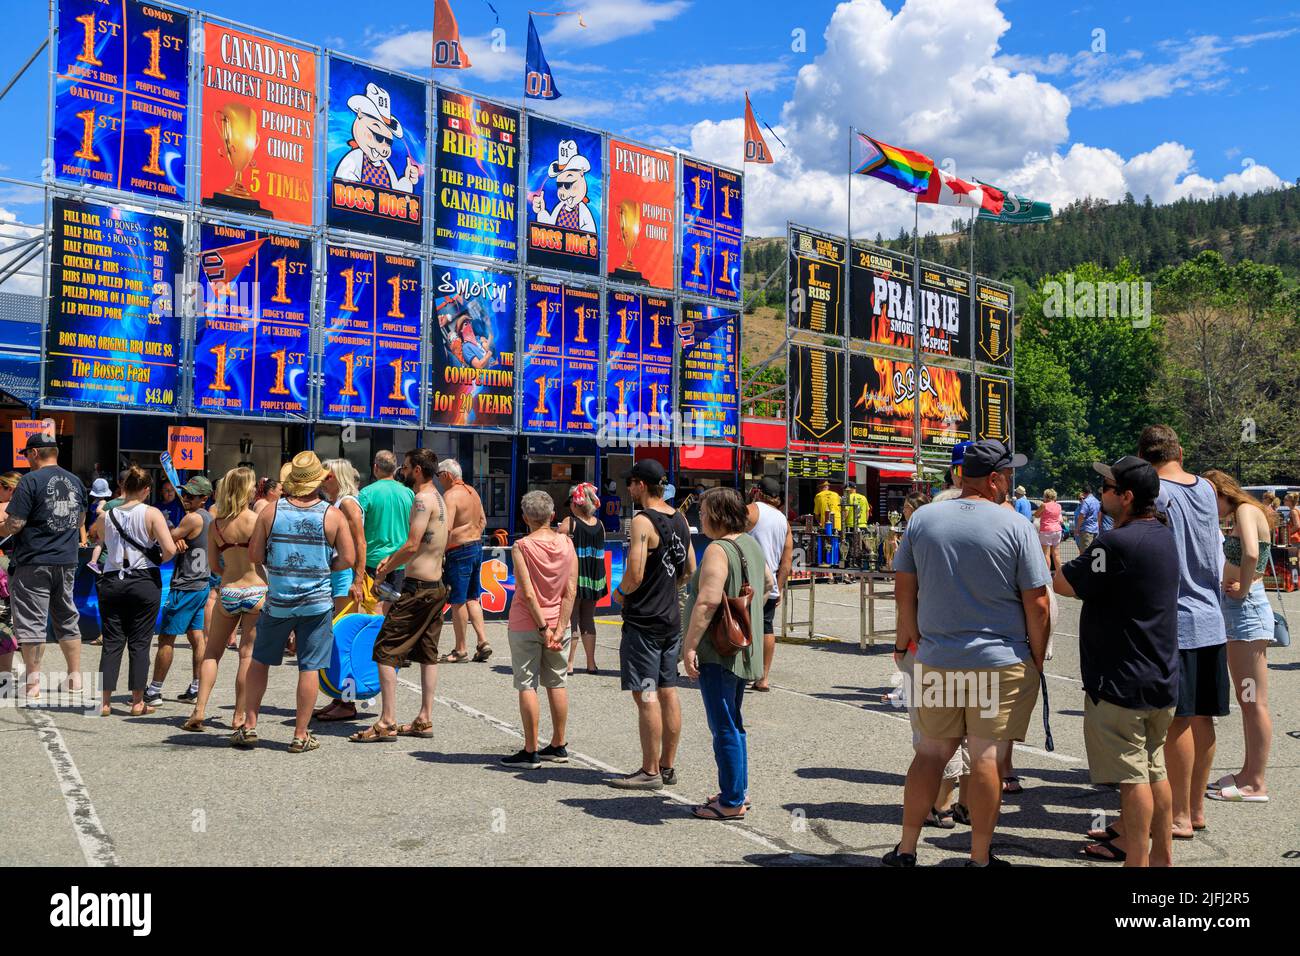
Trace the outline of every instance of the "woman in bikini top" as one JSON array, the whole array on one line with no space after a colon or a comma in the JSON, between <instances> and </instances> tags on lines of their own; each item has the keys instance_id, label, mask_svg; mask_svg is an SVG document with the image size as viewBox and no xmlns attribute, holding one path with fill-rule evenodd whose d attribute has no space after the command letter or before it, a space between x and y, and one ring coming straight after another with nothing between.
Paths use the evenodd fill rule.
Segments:
<instances>
[{"instance_id":1,"label":"woman in bikini top","mask_svg":"<svg viewBox=\"0 0 1300 956\"><path fill-rule=\"evenodd\" d=\"M259 567L253 564L248 557L248 544L258 516L250 508L229 519L214 522L213 527L221 569L221 589L265 587L267 583Z\"/></svg>"}]
</instances>

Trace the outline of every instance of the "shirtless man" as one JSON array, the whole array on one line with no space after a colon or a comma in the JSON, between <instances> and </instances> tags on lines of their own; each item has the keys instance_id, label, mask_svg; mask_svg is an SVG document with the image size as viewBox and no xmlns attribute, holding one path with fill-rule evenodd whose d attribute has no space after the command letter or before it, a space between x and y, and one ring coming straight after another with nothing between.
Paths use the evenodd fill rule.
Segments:
<instances>
[{"instance_id":1,"label":"shirtless man","mask_svg":"<svg viewBox=\"0 0 1300 956\"><path fill-rule=\"evenodd\" d=\"M443 583L444 563L449 531L456 519L456 504L441 495L433 478L439 467L434 453L422 448L412 455L411 470L415 492L407 540L397 551L382 560L376 568L376 585L380 584L392 569L405 565L405 577L398 600L392 605L374 645L373 659L379 666L383 709L379 720L369 729L350 736L351 741L362 743L391 741L400 736L433 738L431 715L437 679L438 645L449 588ZM413 721L399 726L396 722L397 669L413 662L420 664L422 695L421 709Z\"/></svg>"},{"instance_id":2,"label":"shirtless man","mask_svg":"<svg viewBox=\"0 0 1300 956\"><path fill-rule=\"evenodd\" d=\"M448 505L455 513L447 543L445 580L449 588L448 602L452 608L452 618L455 635L455 650L442 659L449 663L461 663L469 659L466 641L466 623L471 623L478 639L473 661L484 662L492 655L492 649L486 638L483 614L479 598L481 593L482 537L486 524L484 509L478 493L464 482L461 466L455 459L446 459L437 464L437 478Z\"/></svg>"}]
</instances>

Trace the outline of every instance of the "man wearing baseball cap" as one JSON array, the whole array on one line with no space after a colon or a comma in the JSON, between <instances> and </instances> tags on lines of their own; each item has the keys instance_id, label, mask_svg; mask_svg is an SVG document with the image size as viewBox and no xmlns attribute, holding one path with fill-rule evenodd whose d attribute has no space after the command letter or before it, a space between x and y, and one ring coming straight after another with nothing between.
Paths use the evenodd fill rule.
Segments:
<instances>
[{"instance_id":1,"label":"man wearing baseball cap","mask_svg":"<svg viewBox=\"0 0 1300 956\"><path fill-rule=\"evenodd\" d=\"M967 791L972 834L969 866L1008 865L989 852L1003 794L999 764L1013 740L1024 740L1039 690L1041 670L1050 631L1048 588L1051 578L1031 526L1003 505L1013 484L1013 470L1028 462L999 441L983 440L966 447L962 464L962 497L920 507L913 514L894 559L898 616L895 659L901 661L910 642L917 645L914 697L920 740L906 778L902 840L882 861L892 867L916 866L916 848L923 825L933 810L944 768L966 736L971 764Z\"/></svg>"},{"instance_id":2,"label":"man wearing baseball cap","mask_svg":"<svg viewBox=\"0 0 1300 956\"><path fill-rule=\"evenodd\" d=\"M1111 828L1101 842L1084 847L1086 856L1138 866L1171 865L1173 822L1172 793L1164 762L1164 745L1177 702L1179 677L1178 628L1179 559L1174 534L1155 514L1161 483L1155 467L1138 457L1126 456L1111 465L1093 464L1102 477L1101 506L1114 520L1114 529L1090 543L1090 548L1056 572L1054 587L1058 594L1083 600L1079 631L1080 663L1085 695L1084 737L1092 783L1119 785L1124 833Z\"/></svg>"},{"instance_id":3,"label":"man wearing baseball cap","mask_svg":"<svg viewBox=\"0 0 1300 956\"><path fill-rule=\"evenodd\" d=\"M962 473L966 449L973 443L969 441L962 441L953 446L951 453L949 475L950 485L934 496L932 503L960 498L962 488Z\"/></svg>"},{"instance_id":4,"label":"man wearing baseball cap","mask_svg":"<svg viewBox=\"0 0 1300 956\"><path fill-rule=\"evenodd\" d=\"M606 484L604 496L602 497L599 517L607 535L617 535L622 531L623 504L619 492L618 482L611 479Z\"/></svg>"},{"instance_id":5,"label":"man wearing baseball cap","mask_svg":"<svg viewBox=\"0 0 1300 956\"><path fill-rule=\"evenodd\" d=\"M10 598L14 636L20 645L26 674L26 700L33 703L39 698L40 666L48 627L52 630L67 663L67 690L81 690L79 617L73 596L81 529L88 503L86 489L78 477L58 466L58 446L55 436L39 432L30 436L23 451L31 469L19 479L0 527L0 539L12 536Z\"/></svg>"},{"instance_id":6,"label":"man wearing baseball cap","mask_svg":"<svg viewBox=\"0 0 1300 956\"><path fill-rule=\"evenodd\" d=\"M197 700L201 665L205 652L205 607L210 589L209 530L214 517L205 506L213 490L210 480L197 474L179 488L184 515L171 532L178 552L166 600L163 605L152 681L145 693L144 700L147 706L156 706L163 700L162 689L173 659L175 642L178 635L186 634L192 649L192 680L187 691L176 699L193 704Z\"/></svg>"}]
</instances>

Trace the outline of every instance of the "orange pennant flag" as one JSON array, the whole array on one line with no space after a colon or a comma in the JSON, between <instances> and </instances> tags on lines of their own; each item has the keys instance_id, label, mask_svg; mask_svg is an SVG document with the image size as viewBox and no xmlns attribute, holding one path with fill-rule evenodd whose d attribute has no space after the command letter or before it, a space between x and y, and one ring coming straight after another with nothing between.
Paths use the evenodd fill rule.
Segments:
<instances>
[{"instance_id":1,"label":"orange pennant flag","mask_svg":"<svg viewBox=\"0 0 1300 956\"><path fill-rule=\"evenodd\" d=\"M749 163L772 164L774 160L768 148L752 109L747 92L745 98L745 135L744 162Z\"/></svg>"},{"instance_id":2,"label":"orange pennant flag","mask_svg":"<svg viewBox=\"0 0 1300 956\"><path fill-rule=\"evenodd\" d=\"M435 8L432 63L433 68L458 69L469 69L472 65L470 59L461 43L458 25L450 4L450 0L435 0Z\"/></svg>"}]
</instances>

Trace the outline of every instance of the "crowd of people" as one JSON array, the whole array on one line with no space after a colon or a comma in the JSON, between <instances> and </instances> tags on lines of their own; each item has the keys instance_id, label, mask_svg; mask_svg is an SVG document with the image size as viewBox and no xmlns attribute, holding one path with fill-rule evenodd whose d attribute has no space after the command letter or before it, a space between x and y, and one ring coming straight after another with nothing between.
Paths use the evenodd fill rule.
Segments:
<instances>
[{"instance_id":1,"label":"crowd of people","mask_svg":"<svg viewBox=\"0 0 1300 956\"><path fill-rule=\"evenodd\" d=\"M915 867L922 829L970 827L970 866L1006 865L991 852L1003 794L1021 791L1011 767L1013 742L1024 740L1039 694L1060 595L1079 599L1085 743L1092 782L1119 787L1122 815L1090 835L1086 856L1136 865L1170 865L1175 839L1192 839L1206 825L1205 800L1263 804L1271 733L1265 651L1274 634L1273 612L1262 584L1277 518L1225 473L1189 474L1174 430L1159 424L1143 430L1135 455L1094 467L1102 483L1095 510L1084 494L1075 528L1081 554L1060 562L1060 506L1052 492L1033 510L1013 475L1028 462L999 441L965 442L954 456L948 487L933 499L913 493L904 505L905 531L892 543L898 617L895 662L905 676L914 754L904 785L902 835L883 863ZM238 466L213 485L197 475L154 505L151 475L135 465L123 472L113 501L59 466L54 440L36 434L27 444L28 474L0 476L0 538L6 538L12 639L0 645L0 672L21 648L28 701L39 701L41 657L50 633L64 652L70 692L80 670L80 630L72 590L85 514L93 514L88 537L99 545L101 714L111 716L125 654L131 716L151 713L160 700L180 635L192 645L193 679L179 699L194 704L183 729L204 733L224 651L238 648L230 745L254 748L271 669L293 656L298 672L290 754L319 749L312 723L359 719L355 700L337 700L318 710L319 672L330 664L335 619L353 609L383 615L372 651L380 682L380 715L348 740L367 744L433 736L438 666L492 657L479 598L485 509L456 461L422 450L376 453L366 485L350 462L301 451L270 481ZM641 460L622 479L634 504L624 574L612 592L622 614L618 680L636 707L640 764L610 784L631 791L674 786L683 712L677 691L682 675L698 683L717 765L718 793L692 811L702 820L742 820L750 807L745 693L768 691L775 648L775 613L792 573L793 539L780 481L766 476L749 489L709 488L694 503L707 545L697 557L685 515L666 500L667 474L658 461ZM568 760L568 684L581 643L587 673L596 673L596 602L611 590L605 568L605 513L597 487L582 482L570 489L564 522L548 492L529 491L519 505L528 530L512 548L515 589L506 629L524 741L503 763L523 770ZM1211 782L1216 718L1226 715L1234 690L1246 731L1242 770ZM421 705L409 722L398 721L398 670L414 665L421 671ZM546 691L552 734L541 744L539 688ZM164 603L160 567L176 561ZM440 647L449 610L455 646Z\"/></svg>"}]
</instances>

